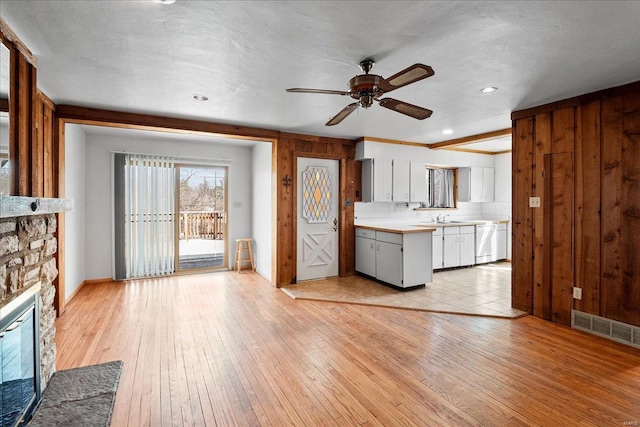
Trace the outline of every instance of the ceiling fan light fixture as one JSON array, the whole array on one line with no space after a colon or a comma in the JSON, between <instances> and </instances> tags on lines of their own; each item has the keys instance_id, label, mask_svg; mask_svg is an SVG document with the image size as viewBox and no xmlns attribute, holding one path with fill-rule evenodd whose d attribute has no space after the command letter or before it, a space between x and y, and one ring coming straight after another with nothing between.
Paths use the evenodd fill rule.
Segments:
<instances>
[{"instance_id":1,"label":"ceiling fan light fixture","mask_svg":"<svg viewBox=\"0 0 640 427\"><path fill-rule=\"evenodd\" d=\"M498 89L497 87L489 86L491 87L486 87L481 89L481 92L484 93L491 93L497 91Z\"/></svg>"},{"instance_id":2,"label":"ceiling fan light fixture","mask_svg":"<svg viewBox=\"0 0 640 427\"><path fill-rule=\"evenodd\" d=\"M453 134L454 131L451 129L444 129L442 132L442 134L447 135Z\"/></svg>"},{"instance_id":3,"label":"ceiling fan light fixture","mask_svg":"<svg viewBox=\"0 0 640 427\"><path fill-rule=\"evenodd\" d=\"M357 101L347 106L327 122L325 126L333 126L338 124L345 118L359 107L367 109L376 101L383 107L422 121L431 116L434 111L392 98L379 99L383 94L434 75L433 69L429 66L422 64L414 64L386 79L376 74L369 74L374 64L374 60L368 59L360 62L360 67L365 74L357 75L348 81L348 91L325 90L321 89L291 88L285 90L289 92L347 95Z\"/></svg>"}]
</instances>

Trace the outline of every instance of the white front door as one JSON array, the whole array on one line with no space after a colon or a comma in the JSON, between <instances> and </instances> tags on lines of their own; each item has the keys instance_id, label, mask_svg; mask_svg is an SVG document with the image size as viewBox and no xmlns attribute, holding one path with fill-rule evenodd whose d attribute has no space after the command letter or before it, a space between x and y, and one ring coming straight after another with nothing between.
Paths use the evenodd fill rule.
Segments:
<instances>
[{"instance_id":1,"label":"white front door","mask_svg":"<svg viewBox=\"0 0 640 427\"><path fill-rule=\"evenodd\" d=\"M299 157L297 165L297 281L330 277L338 275L338 257L339 239L338 204L339 160L333 160Z\"/></svg>"}]
</instances>

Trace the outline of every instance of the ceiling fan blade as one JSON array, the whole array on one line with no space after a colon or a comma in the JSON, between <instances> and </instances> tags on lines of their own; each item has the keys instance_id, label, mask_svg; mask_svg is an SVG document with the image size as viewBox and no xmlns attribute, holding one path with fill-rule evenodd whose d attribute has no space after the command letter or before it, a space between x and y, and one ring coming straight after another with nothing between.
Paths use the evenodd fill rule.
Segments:
<instances>
[{"instance_id":1,"label":"ceiling fan blade","mask_svg":"<svg viewBox=\"0 0 640 427\"><path fill-rule=\"evenodd\" d=\"M433 111L428 109L411 104L391 98L385 98L380 100L379 99L379 104L383 107L406 115L415 118L419 120L423 120L431 116Z\"/></svg>"},{"instance_id":2,"label":"ceiling fan blade","mask_svg":"<svg viewBox=\"0 0 640 427\"><path fill-rule=\"evenodd\" d=\"M317 89L297 88L290 88L285 90L288 92L299 93L310 93L325 94L346 95L350 95L350 92L346 91L328 90Z\"/></svg>"},{"instance_id":3,"label":"ceiling fan blade","mask_svg":"<svg viewBox=\"0 0 640 427\"><path fill-rule=\"evenodd\" d=\"M388 92L434 75L433 69L429 66L421 64L414 64L386 79L377 86L385 92Z\"/></svg>"},{"instance_id":4,"label":"ceiling fan blade","mask_svg":"<svg viewBox=\"0 0 640 427\"><path fill-rule=\"evenodd\" d=\"M326 126L331 126L339 124L339 123L354 111L357 109L358 104L357 102L348 105L332 118L326 123Z\"/></svg>"}]
</instances>

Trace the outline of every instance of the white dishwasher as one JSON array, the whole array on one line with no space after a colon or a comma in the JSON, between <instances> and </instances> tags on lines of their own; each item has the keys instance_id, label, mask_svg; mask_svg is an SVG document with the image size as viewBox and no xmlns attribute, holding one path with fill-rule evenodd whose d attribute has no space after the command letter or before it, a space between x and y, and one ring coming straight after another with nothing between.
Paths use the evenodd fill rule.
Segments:
<instances>
[{"instance_id":1,"label":"white dishwasher","mask_svg":"<svg viewBox=\"0 0 640 427\"><path fill-rule=\"evenodd\" d=\"M497 254L498 250L497 245L497 228L496 224L487 224L483 225L476 225L476 264L492 262L497 260Z\"/></svg>"}]
</instances>

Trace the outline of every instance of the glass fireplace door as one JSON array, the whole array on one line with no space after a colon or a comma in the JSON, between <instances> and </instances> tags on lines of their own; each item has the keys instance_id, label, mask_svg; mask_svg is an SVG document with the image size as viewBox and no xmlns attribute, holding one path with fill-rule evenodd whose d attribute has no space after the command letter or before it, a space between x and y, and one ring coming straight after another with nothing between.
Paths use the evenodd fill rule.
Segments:
<instances>
[{"instance_id":1,"label":"glass fireplace door","mask_svg":"<svg viewBox=\"0 0 640 427\"><path fill-rule=\"evenodd\" d=\"M37 365L39 361L37 357L35 329L35 304L32 303L26 307L22 307L17 318L8 317L0 330L0 364L1 368L0 377L0 425L4 427L20 425L25 421L35 405L37 396L36 392L38 384L36 377Z\"/></svg>"}]
</instances>

